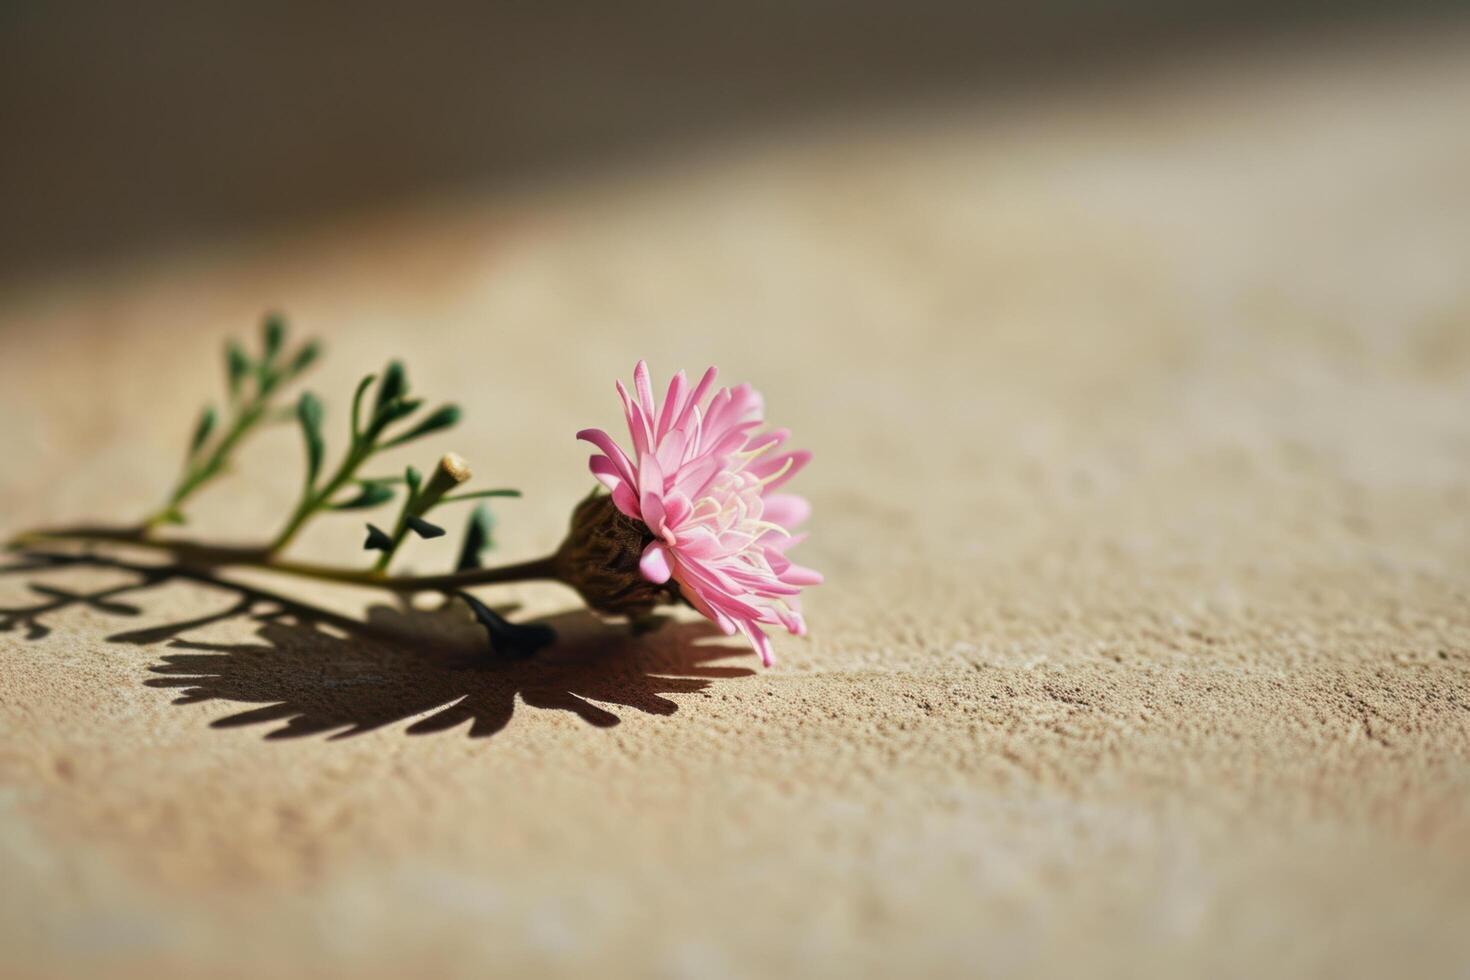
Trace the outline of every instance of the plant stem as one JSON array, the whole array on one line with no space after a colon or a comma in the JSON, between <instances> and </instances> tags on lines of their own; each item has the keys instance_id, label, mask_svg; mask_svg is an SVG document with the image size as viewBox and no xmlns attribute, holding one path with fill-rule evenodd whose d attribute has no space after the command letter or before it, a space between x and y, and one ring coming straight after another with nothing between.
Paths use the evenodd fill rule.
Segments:
<instances>
[{"instance_id":1,"label":"plant stem","mask_svg":"<svg viewBox=\"0 0 1470 980\"><path fill-rule=\"evenodd\" d=\"M184 566L202 568L228 566L258 569L297 577L372 588L401 593L434 592L449 593L472 586L541 580L559 580L555 555L503 567L425 576L387 576L377 571L286 561L275 558L273 548L222 546L184 540L166 541L148 537L146 527L125 528L80 526L27 532L18 536L9 545L13 548L57 541L121 544L167 554Z\"/></svg>"},{"instance_id":2,"label":"plant stem","mask_svg":"<svg viewBox=\"0 0 1470 980\"><path fill-rule=\"evenodd\" d=\"M414 512L415 494L412 487L408 487L406 492L404 501L390 537L391 541L390 546L381 552L372 569L375 574L386 575L389 566L407 534L407 517Z\"/></svg>"},{"instance_id":3,"label":"plant stem","mask_svg":"<svg viewBox=\"0 0 1470 980\"><path fill-rule=\"evenodd\" d=\"M407 535L411 518L424 518L430 510L443 501L446 494L469 479L471 474L463 459L452 453L444 456L425 482L420 483L406 475L407 492L388 548L383 551L373 569L377 574L386 574L388 568Z\"/></svg>"},{"instance_id":4,"label":"plant stem","mask_svg":"<svg viewBox=\"0 0 1470 980\"><path fill-rule=\"evenodd\" d=\"M277 553L286 547L309 519L313 516L344 486L348 483L371 454L373 448L370 443L360 441L355 443L332 478L317 492L306 492L287 524L268 548L270 554Z\"/></svg>"},{"instance_id":5,"label":"plant stem","mask_svg":"<svg viewBox=\"0 0 1470 980\"><path fill-rule=\"evenodd\" d=\"M257 395L250 403L239 410L231 426L204 461L196 465L191 460L165 507L152 515L145 521L145 527L152 528L167 521L190 496L223 472L230 455L243 437L258 423L266 408L266 397Z\"/></svg>"}]
</instances>

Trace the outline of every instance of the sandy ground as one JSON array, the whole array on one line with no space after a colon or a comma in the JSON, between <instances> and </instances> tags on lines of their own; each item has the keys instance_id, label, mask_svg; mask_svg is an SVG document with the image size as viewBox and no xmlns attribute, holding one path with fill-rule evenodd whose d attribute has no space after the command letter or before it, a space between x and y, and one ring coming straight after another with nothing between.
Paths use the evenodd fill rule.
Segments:
<instances>
[{"instance_id":1,"label":"sandy ground","mask_svg":"<svg viewBox=\"0 0 1470 980\"><path fill-rule=\"evenodd\" d=\"M234 577L375 624L371 639L302 624L218 586L168 579L97 604L68 600L139 580L116 567L12 569L0 575L0 606L52 606L0 636L0 971L10 975L351 975L768 976L1095 974L1465 976L1470 967L1470 278L1470 36L1447 31L1414 43L1383 41L1193 64L1016 105L980 103L724 147L506 197L468 196L177 257L141 257L105 273L17 285L0 303L0 528L141 515L164 495L197 407L217 392L219 341L276 305L333 348L312 382L338 426L354 379L403 354L421 391L465 403L467 423L399 461L459 450L485 479L528 491L498 507L503 558L531 557L553 546L589 481L575 429L619 421L612 381L646 355L660 374L710 362L765 389L771 414L818 455L800 484L817 506L805 560L829 576L809 597L810 640L780 639L774 670L689 622L635 641L576 612L572 594L549 584L493 593L561 624L566 640L540 663L496 669L475 661L476 629L460 618L395 609L359 592L239 574ZM199 499L193 532L248 541L275 529L301 478L295 434L283 428L250 445L239 473ZM356 555L361 524L344 516L313 527L295 550L318 560ZM441 568L451 546L413 550L411 567Z\"/></svg>"}]
</instances>

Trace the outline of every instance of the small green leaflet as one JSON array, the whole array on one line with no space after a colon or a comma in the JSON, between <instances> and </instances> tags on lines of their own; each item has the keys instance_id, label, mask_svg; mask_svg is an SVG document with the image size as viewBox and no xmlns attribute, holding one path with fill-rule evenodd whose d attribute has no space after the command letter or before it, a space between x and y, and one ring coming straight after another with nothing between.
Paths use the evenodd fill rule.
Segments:
<instances>
[{"instance_id":1,"label":"small green leaflet","mask_svg":"<svg viewBox=\"0 0 1470 980\"><path fill-rule=\"evenodd\" d=\"M307 451L307 487L314 486L321 467L325 449L322 433L323 408L319 399L312 393L304 392L298 402L297 415L301 424Z\"/></svg>"}]
</instances>

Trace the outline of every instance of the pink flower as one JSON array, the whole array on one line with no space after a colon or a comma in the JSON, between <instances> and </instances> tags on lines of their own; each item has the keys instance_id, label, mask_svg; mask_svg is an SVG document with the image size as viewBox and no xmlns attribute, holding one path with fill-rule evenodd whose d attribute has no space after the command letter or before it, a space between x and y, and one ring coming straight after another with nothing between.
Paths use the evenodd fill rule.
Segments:
<instances>
[{"instance_id":1,"label":"pink flower","mask_svg":"<svg viewBox=\"0 0 1470 980\"><path fill-rule=\"evenodd\" d=\"M643 551L639 567L644 579L659 585L672 579L687 602L730 634L742 631L769 667L775 658L762 625L784 626L793 635L806 635L798 598L802 587L822 582L821 574L790 562L784 552L799 540L791 531L810 514L805 498L775 492L811 459L808 451L780 451L789 434L783 429L763 431L763 398L746 383L709 394L717 372L711 366L691 393L683 371L674 375L661 406L654 399L646 363L640 360L634 371L635 400L618 381L634 451L627 455L603 429L585 429L576 434L602 451L590 458L590 471L611 492L613 503L626 516L642 522L655 537Z\"/></svg>"}]
</instances>

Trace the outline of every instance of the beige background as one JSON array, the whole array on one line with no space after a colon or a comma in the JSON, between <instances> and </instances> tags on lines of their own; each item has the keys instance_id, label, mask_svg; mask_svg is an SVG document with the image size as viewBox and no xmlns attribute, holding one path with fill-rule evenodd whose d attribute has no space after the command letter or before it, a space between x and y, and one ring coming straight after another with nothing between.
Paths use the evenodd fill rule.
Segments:
<instances>
[{"instance_id":1,"label":"beige background","mask_svg":"<svg viewBox=\"0 0 1470 980\"><path fill-rule=\"evenodd\" d=\"M372 639L236 614L165 637L120 635L231 610L236 593L179 580L117 596L138 614L73 605L40 616L50 634L0 633L0 957L7 974L758 975L1464 975L1470 968L1470 61L1470 35L1361 38L1190 64L1020 103L973 102L668 156L647 166L493 195L449 197L266 239L118 262L99 272L14 283L0 300L0 528L141 515L164 495L196 408L219 391L219 343L274 305L332 348L311 381L340 427L352 381L394 354L407 357L418 389L466 405L467 423L398 462L459 450L486 481L528 491L497 508L505 559L550 549L589 482L576 428L618 423L612 380L646 355L659 375L718 361L729 379L751 379L817 460L799 482L817 508L804 559L829 575L808 600L811 640L780 639L775 670L685 624L637 642L589 620L553 585L492 593L563 624L567 640L541 663L494 669L475 662L476 630L460 618L397 611L362 593L236 576L380 627ZM301 478L295 434L283 428L250 445L239 473L199 499L195 532L251 540L272 532ZM71 567L0 575L0 606L48 603L30 584L87 593L136 579L119 569ZM299 541L300 556L356 559L360 523L326 518ZM442 567L451 545L414 549L413 568Z\"/></svg>"}]
</instances>

